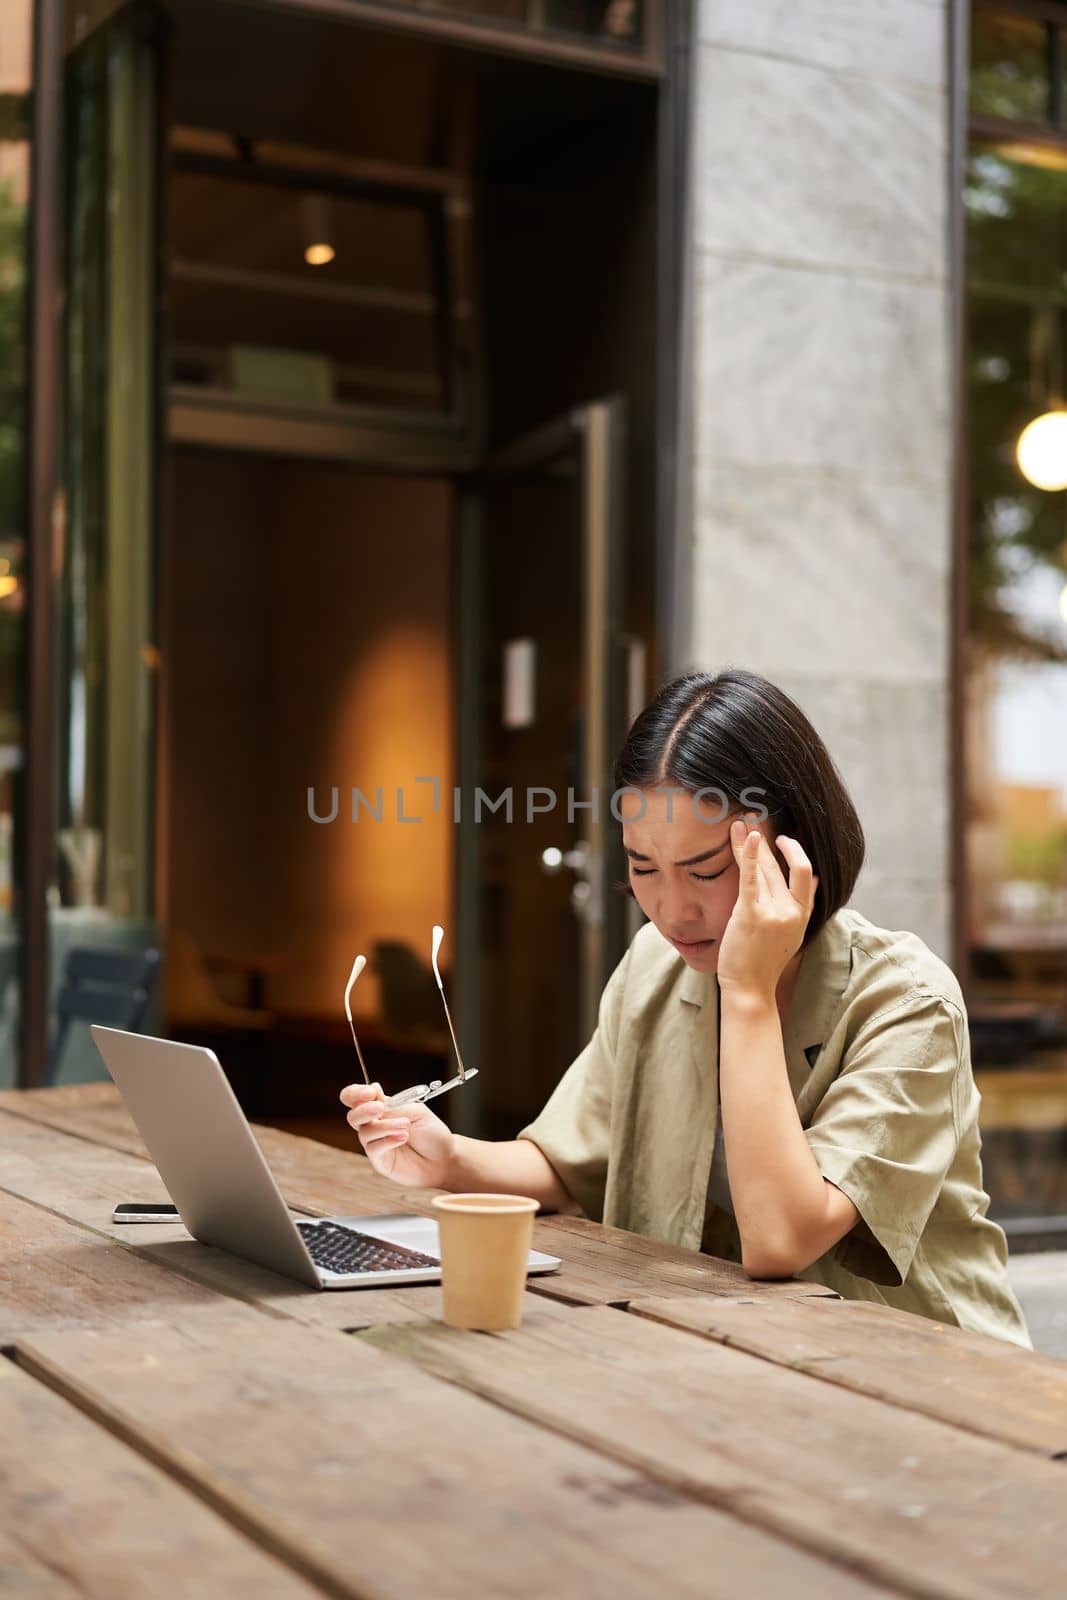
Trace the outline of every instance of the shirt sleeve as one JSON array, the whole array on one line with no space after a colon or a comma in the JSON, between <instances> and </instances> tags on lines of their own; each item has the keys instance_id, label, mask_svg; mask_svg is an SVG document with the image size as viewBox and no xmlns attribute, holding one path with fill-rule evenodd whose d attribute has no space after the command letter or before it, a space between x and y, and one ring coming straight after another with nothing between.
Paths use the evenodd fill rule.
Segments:
<instances>
[{"instance_id":1,"label":"shirt sleeve","mask_svg":"<svg viewBox=\"0 0 1067 1600\"><path fill-rule=\"evenodd\" d=\"M516 1136L533 1141L548 1159L572 1199L594 1220L602 1220L610 1141L611 1110L614 1066L623 997L631 950L627 951L604 990L600 1001L597 1027L591 1039L566 1072L538 1117Z\"/></svg>"},{"instance_id":2,"label":"shirt sleeve","mask_svg":"<svg viewBox=\"0 0 1067 1600\"><path fill-rule=\"evenodd\" d=\"M847 1052L840 1071L820 1103L805 1135L822 1174L854 1202L862 1220L829 1252L846 1270L877 1283L896 1286L905 1281L922 1234L958 1148L961 1085L968 1054L965 1019L955 1005L941 997L914 995L868 1020Z\"/></svg>"}]
</instances>

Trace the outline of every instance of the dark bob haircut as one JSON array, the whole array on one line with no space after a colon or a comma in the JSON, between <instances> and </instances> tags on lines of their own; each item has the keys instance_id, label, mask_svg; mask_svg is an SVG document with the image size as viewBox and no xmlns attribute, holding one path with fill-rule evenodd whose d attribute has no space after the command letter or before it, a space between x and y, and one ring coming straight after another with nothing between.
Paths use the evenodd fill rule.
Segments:
<instances>
[{"instance_id":1,"label":"dark bob haircut","mask_svg":"<svg viewBox=\"0 0 1067 1600\"><path fill-rule=\"evenodd\" d=\"M803 711L786 693L756 673L730 668L717 674L690 672L665 685L632 724L614 767L615 789L649 790L670 784L694 795L707 788L725 795L731 811L756 810L761 805L772 814L775 830L798 839L820 880L804 943L810 942L831 915L848 902L864 860L865 842L860 820L830 754Z\"/></svg>"}]
</instances>

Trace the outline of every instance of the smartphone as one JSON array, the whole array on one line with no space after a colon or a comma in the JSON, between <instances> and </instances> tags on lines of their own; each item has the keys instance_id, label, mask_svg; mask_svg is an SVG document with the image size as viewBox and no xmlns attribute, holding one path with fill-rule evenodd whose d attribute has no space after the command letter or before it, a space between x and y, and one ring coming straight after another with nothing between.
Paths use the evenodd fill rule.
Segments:
<instances>
[{"instance_id":1,"label":"smartphone","mask_svg":"<svg viewBox=\"0 0 1067 1600\"><path fill-rule=\"evenodd\" d=\"M117 1205L112 1216L113 1223L158 1223L177 1220L179 1216L177 1208L171 1204L131 1202Z\"/></svg>"}]
</instances>

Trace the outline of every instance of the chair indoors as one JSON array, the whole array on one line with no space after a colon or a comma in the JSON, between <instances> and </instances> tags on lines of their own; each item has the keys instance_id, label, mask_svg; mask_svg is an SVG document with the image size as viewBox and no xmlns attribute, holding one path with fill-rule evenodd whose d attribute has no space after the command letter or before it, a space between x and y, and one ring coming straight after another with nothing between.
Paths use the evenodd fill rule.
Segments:
<instances>
[{"instance_id":1,"label":"chair indoors","mask_svg":"<svg viewBox=\"0 0 1067 1600\"><path fill-rule=\"evenodd\" d=\"M57 1023L45 1069L44 1083L46 1087L56 1083L73 1029L78 1025L95 1023L138 1032L144 1023L160 970L160 954L155 948L139 952L95 947L74 947L68 953L56 1002Z\"/></svg>"}]
</instances>

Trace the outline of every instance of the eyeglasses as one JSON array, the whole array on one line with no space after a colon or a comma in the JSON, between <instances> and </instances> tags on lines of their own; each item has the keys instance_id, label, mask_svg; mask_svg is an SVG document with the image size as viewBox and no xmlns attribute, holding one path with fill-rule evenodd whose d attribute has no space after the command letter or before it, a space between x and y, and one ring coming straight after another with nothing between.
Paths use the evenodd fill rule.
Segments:
<instances>
[{"instance_id":1,"label":"eyeglasses","mask_svg":"<svg viewBox=\"0 0 1067 1600\"><path fill-rule=\"evenodd\" d=\"M446 998L438 964L438 956L444 937L444 928L434 924L432 932L432 944L431 961L436 982L441 998L458 1067L458 1075L449 1081L435 1080L427 1085L415 1085L386 1098L386 1105L397 1106L416 1102L424 1103L468 1081L479 1073L477 1067L465 1068ZM354 961L344 993L344 1006L358 1060L365 1082L369 1085L370 1079L357 1036L351 1009L351 994L356 982L367 964L365 956L359 953Z\"/></svg>"}]
</instances>

